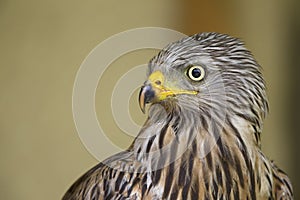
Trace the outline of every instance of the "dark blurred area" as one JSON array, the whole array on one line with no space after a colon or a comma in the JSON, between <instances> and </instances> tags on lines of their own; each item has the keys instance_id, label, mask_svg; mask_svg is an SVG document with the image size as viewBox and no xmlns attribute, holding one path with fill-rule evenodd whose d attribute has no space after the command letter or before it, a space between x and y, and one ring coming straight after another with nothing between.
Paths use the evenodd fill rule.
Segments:
<instances>
[{"instance_id":1,"label":"dark blurred area","mask_svg":"<svg viewBox=\"0 0 300 200\"><path fill-rule=\"evenodd\" d=\"M295 0L279 1L281 0L265 1L256 0L247 2L234 0L226 1L184 1L174 0L143 2L136 0L130 2L94 0L84 2L72 1L2 0L0 4L0 82L0 109L2 114L0 118L0 129L1 133L0 150L1 161L0 170L0 199L60 199L63 193L78 176L99 162L91 156L82 144L76 132L72 114L72 93L74 80L81 63L91 50L102 41L115 34L133 28L151 26L170 28L189 35L200 32L214 31L231 34L242 39L264 69L263 73L267 83L270 106L270 112L266 119L262 138L263 142L262 147L266 155L277 163L290 177L293 183L296 197L300 197L300 175L296 172L300 165L298 151L299 133L298 129L300 108L300 78L300 63L299 50L300 22L299 3ZM153 52L139 54L138 61L145 63L149 60ZM96 104L101 111L101 99ZM110 86L115 83L105 83Z\"/></svg>"},{"instance_id":2,"label":"dark blurred area","mask_svg":"<svg viewBox=\"0 0 300 200\"><path fill-rule=\"evenodd\" d=\"M289 38L287 47L289 54L288 58L289 58L288 66L290 66L290 76L289 87L288 91L289 91L287 106L288 104L288 115L287 119L291 139L291 152L293 156L294 161L292 164L291 179L293 180L293 184L295 192L296 200L300 195L300 173L297 173L297 170L300 169L300 162L299 147L300 138L299 131L300 118L298 115L300 112L300 80L298 76L300 75L300 58L299 53L300 37L300 16L299 9L300 5L299 1L294 1L290 8L290 12L288 26L289 33L288 38Z\"/></svg>"}]
</instances>

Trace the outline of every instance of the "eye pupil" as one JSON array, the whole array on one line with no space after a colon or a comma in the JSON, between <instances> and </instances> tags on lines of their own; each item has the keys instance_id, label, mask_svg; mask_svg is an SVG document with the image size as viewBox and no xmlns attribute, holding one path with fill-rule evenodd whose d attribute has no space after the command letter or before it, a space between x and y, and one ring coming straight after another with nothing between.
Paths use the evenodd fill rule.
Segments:
<instances>
[{"instance_id":1,"label":"eye pupil","mask_svg":"<svg viewBox=\"0 0 300 200\"><path fill-rule=\"evenodd\" d=\"M201 70L199 68L196 68L192 69L192 76L195 78L199 78L201 75Z\"/></svg>"}]
</instances>

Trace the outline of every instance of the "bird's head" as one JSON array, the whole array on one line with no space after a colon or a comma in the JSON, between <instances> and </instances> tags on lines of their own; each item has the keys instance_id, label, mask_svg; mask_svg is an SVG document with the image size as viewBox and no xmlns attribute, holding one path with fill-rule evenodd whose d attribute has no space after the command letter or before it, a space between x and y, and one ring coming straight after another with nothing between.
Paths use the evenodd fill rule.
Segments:
<instances>
[{"instance_id":1,"label":"bird's head","mask_svg":"<svg viewBox=\"0 0 300 200\"><path fill-rule=\"evenodd\" d=\"M224 121L227 116L237 116L242 118L248 120L259 128L268 109L265 90L265 85L260 71L260 67L241 41L237 39L227 35L215 33L202 33L191 36L170 44L161 51L150 61L148 71L148 78L141 89L139 97L139 104L144 113L146 104L157 105L161 105L167 112L171 112L176 108L182 111L193 113L203 119L212 117L212 115Z\"/></svg>"}]
</instances>

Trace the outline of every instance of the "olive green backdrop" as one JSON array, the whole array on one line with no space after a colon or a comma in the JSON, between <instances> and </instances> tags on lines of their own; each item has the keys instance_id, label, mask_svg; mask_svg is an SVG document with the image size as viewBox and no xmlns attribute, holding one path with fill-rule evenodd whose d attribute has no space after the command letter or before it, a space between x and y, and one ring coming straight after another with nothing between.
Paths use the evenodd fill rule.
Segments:
<instances>
[{"instance_id":1,"label":"olive green backdrop","mask_svg":"<svg viewBox=\"0 0 300 200\"><path fill-rule=\"evenodd\" d=\"M0 138L0 199L42 199L46 200L59 199L74 180L80 175L98 162L83 146L76 131L72 114L72 90L76 74L82 61L97 44L114 34L136 27L155 26L170 28L188 34L206 31L224 32L242 38L264 69L264 75L267 81L270 110L262 137L264 152L289 174L294 184L294 188L298 194L300 176L296 172L299 167L298 143L299 139L299 71L299 18L296 1L267 0L263 2L259 0L244 3L240 1L196 1L160 0L146 1L98 1L92 0L88 1L12 0L0 0ZM99 83L96 95L96 110L100 122L108 133L112 133L111 140L123 149L130 144L132 138L124 137L112 120L102 115L103 111L110 105L111 90L122 73L137 65L146 63L157 51L153 50L145 50L131 53L114 62ZM136 92L132 97L130 110L135 121L141 124L145 118L138 109Z\"/></svg>"}]
</instances>

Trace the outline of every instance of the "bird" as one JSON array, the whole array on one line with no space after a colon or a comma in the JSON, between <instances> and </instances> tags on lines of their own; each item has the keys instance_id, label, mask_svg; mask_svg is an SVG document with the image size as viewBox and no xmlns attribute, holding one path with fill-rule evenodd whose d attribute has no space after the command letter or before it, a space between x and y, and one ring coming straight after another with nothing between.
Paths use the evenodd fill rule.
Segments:
<instances>
[{"instance_id":1,"label":"bird","mask_svg":"<svg viewBox=\"0 0 300 200\"><path fill-rule=\"evenodd\" d=\"M149 61L146 80L141 85L138 102L142 112L147 114L147 118L137 136L127 149L104 160L83 175L67 190L62 199L67 200L106 200L172 199L250 199L254 200L267 199L293 199L293 189L289 177L271 160L261 150L261 135L264 121L269 109L266 91L266 84L263 78L262 69L242 40L226 34L211 32L204 32L185 37L168 45Z\"/></svg>"}]
</instances>

